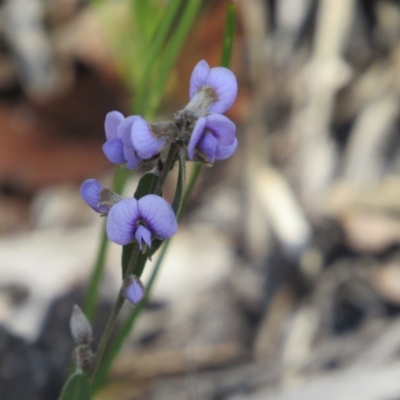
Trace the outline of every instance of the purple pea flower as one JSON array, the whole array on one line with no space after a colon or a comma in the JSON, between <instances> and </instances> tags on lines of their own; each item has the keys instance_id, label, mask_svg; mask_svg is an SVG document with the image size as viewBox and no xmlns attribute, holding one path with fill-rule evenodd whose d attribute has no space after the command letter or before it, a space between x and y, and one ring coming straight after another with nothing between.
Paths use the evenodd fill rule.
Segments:
<instances>
[{"instance_id":1,"label":"purple pea flower","mask_svg":"<svg viewBox=\"0 0 400 400\"><path fill-rule=\"evenodd\" d=\"M151 126L146 120L139 116L133 116L127 118L119 127L119 133L124 147L135 154L139 159L148 160L158 154L165 143L165 139L160 138L156 138L152 131Z\"/></svg>"},{"instance_id":2,"label":"purple pea flower","mask_svg":"<svg viewBox=\"0 0 400 400\"><path fill-rule=\"evenodd\" d=\"M140 250L145 245L151 248L153 238L166 239L175 234L177 230L177 223L175 215L170 205L160 196L149 194L137 200L133 198L125 198L113 206L109 212L106 227L107 235L110 240L121 245L125 245L135 240L139 244Z\"/></svg>"},{"instance_id":3,"label":"purple pea flower","mask_svg":"<svg viewBox=\"0 0 400 400\"><path fill-rule=\"evenodd\" d=\"M104 215L108 213L112 206L118 202L123 198L111 190L103 186L100 182L95 179L88 179L83 182L80 189L80 194L83 200L95 211Z\"/></svg>"},{"instance_id":4,"label":"purple pea flower","mask_svg":"<svg viewBox=\"0 0 400 400\"><path fill-rule=\"evenodd\" d=\"M201 97L205 97L205 99L200 99L196 102L201 106L207 104L208 108L206 111L210 113L223 113L229 109L236 99L238 87L236 78L232 71L223 67L218 67L210 68L208 64L204 59L195 66L191 76L189 94L191 101L195 102L195 96ZM205 110L201 110L201 117L206 114ZM212 89L211 93L207 94L206 95L207 89Z\"/></svg>"},{"instance_id":5,"label":"purple pea flower","mask_svg":"<svg viewBox=\"0 0 400 400\"><path fill-rule=\"evenodd\" d=\"M120 112L116 111L112 111L106 115L105 124L106 142L102 148L104 153L111 163L120 164L126 163L126 159L124 155L123 146L122 140L118 134L118 128L121 123L126 119Z\"/></svg>"},{"instance_id":6,"label":"purple pea flower","mask_svg":"<svg viewBox=\"0 0 400 400\"><path fill-rule=\"evenodd\" d=\"M126 164L128 169L134 169L144 160L151 159L154 155L158 154L162 147L165 143L165 139L156 139L152 133L150 125L140 116L130 116L126 118L117 111L113 111L107 114L105 121L106 142L103 146L103 151L106 156L112 163L119 164Z\"/></svg>"},{"instance_id":7,"label":"purple pea flower","mask_svg":"<svg viewBox=\"0 0 400 400\"><path fill-rule=\"evenodd\" d=\"M206 158L208 163L212 164L216 160L226 159L232 155L236 149L238 143L235 136L236 128L235 124L225 116L218 114L211 114L206 117L202 117L197 120L188 145L188 154L190 159L193 160L195 153L195 149L200 150Z\"/></svg>"}]
</instances>

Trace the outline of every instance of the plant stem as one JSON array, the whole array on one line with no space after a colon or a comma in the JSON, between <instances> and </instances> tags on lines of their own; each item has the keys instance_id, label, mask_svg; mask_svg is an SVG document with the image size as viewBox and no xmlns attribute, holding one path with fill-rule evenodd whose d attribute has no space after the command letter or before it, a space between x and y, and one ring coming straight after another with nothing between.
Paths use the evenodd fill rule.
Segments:
<instances>
[{"instance_id":1,"label":"plant stem","mask_svg":"<svg viewBox=\"0 0 400 400\"><path fill-rule=\"evenodd\" d=\"M89 285L87 291L84 307L85 314L89 321L93 322L95 315L101 281L103 274L107 250L108 242L104 226L103 223L99 248L97 253L97 257L89 281Z\"/></svg>"},{"instance_id":2,"label":"plant stem","mask_svg":"<svg viewBox=\"0 0 400 400\"><path fill-rule=\"evenodd\" d=\"M93 380L97 372L105 352L108 343L115 326L117 318L125 300L121 288L106 326L100 341L98 348L96 352L94 364L93 369L91 375L91 379ZM126 271L125 277L132 273L136 263L139 256L140 251L139 246L135 245L128 267Z\"/></svg>"},{"instance_id":3,"label":"plant stem","mask_svg":"<svg viewBox=\"0 0 400 400\"><path fill-rule=\"evenodd\" d=\"M162 195L161 194L162 187L168 174L172 167L176 159L176 154L178 150L178 145L175 143L171 143L167 156L162 169L160 173L156 187L154 191L154 194L158 195Z\"/></svg>"}]
</instances>

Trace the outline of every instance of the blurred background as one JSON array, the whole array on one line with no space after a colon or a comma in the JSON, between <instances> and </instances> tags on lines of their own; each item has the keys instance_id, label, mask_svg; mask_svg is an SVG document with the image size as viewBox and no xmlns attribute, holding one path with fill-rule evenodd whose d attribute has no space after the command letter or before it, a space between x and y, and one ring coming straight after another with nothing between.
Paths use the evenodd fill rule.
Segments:
<instances>
[{"instance_id":1,"label":"blurred background","mask_svg":"<svg viewBox=\"0 0 400 400\"><path fill-rule=\"evenodd\" d=\"M400 400L400 2L396 0L238 0L236 31L231 68L239 80L239 95L228 115L236 123L239 148L232 158L203 170L167 256L150 301L95 400L183 399L228 400ZM114 169L102 153L105 113L116 109L128 115L139 94L143 56L151 47L142 37L167 6L169 0L149 0L153 12L133 25L128 17L140 9L129 6L140 1L30 0L1 0L0 5L0 398L6 400L56 400L71 362L73 347L68 325L73 303L82 304L99 243L102 221L79 197L80 182L93 177L110 186ZM228 1L202 1L170 75L153 120L168 120L187 103L190 74L196 63L203 58L213 67L219 64ZM96 344L120 285L120 247L110 245L95 332ZM176 184L173 177L165 187L165 197L171 201ZM131 196L138 182L139 173L131 177L125 192ZM142 280L148 280L149 264Z\"/></svg>"}]
</instances>

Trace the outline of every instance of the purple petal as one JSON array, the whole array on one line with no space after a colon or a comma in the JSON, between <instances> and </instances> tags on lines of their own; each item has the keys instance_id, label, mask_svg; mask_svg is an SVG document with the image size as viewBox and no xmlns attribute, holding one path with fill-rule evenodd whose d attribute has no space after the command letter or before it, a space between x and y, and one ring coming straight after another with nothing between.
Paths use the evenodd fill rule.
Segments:
<instances>
[{"instance_id":1,"label":"purple petal","mask_svg":"<svg viewBox=\"0 0 400 400\"><path fill-rule=\"evenodd\" d=\"M145 290L143 285L140 280L136 277L132 275L130 281L127 286L124 292L124 296L131 304L135 305L137 304L144 298L145 294Z\"/></svg>"},{"instance_id":2,"label":"purple petal","mask_svg":"<svg viewBox=\"0 0 400 400\"><path fill-rule=\"evenodd\" d=\"M138 156L143 159L150 159L155 155L159 153L162 147L165 143L165 139L156 139L153 134L149 125L146 120L141 117L137 117L134 122L132 129L132 135L131 137L133 146Z\"/></svg>"},{"instance_id":3,"label":"purple petal","mask_svg":"<svg viewBox=\"0 0 400 400\"><path fill-rule=\"evenodd\" d=\"M143 159L139 158L132 147L128 147L124 146L123 149L124 156L127 162L126 166L127 166L128 169L133 170L135 169L142 160Z\"/></svg>"},{"instance_id":4,"label":"purple petal","mask_svg":"<svg viewBox=\"0 0 400 400\"><path fill-rule=\"evenodd\" d=\"M120 112L116 111L112 111L107 114L105 120L105 129L106 137L108 140L117 138L117 130L118 126L124 119L124 117Z\"/></svg>"},{"instance_id":5,"label":"purple petal","mask_svg":"<svg viewBox=\"0 0 400 400\"><path fill-rule=\"evenodd\" d=\"M217 114L212 114L207 116L206 129L210 130L215 137L218 141L218 146L230 146L234 142L236 130L236 125L228 118L223 115Z\"/></svg>"},{"instance_id":6,"label":"purple petal","mask_svg":"<svg viewBox=\"0 0 400 400\"><path fill-rule=\"evenodd\" d=\"M218 113L223 113L229 109L235 101L237 94L238 87L236 78L232 71L226 68L222 67L216 67L211 69L210 73L207 80L207 85L213 88L217 94L218 98L218 101L214 102L209 109L209 112Z\"/></svg>"},{"instance_id":7,"label":"purple petal","mask_svg":"<svg viewBox=\"0 0 400 400\"><path fill-rule=\"evenodd\" d=\"M229 146L221 146L217 148L215 159L218 160L220 160L225 159L229 157L233 154L237 147L238 143L237 139L235 137L233 144L232 144Z\"/></svg>"},{"instance_id":8,"label":"purple petal","mask_svg":"<svg viewBox=\"0 0 400 400\"><path fill-rule=\"evenodd\" d=\"M191 76L190 83L189 95L190 99L192 99L198 89L202 86L206 85L207 79L209 75L210 71L210 69L208 63L204 60L200 60L202 61L198 62L193 71Z\"/></svg>"},{"instance_id":9,"label":"purple petal","mask_svg":"<svg viewBox=\"0 0 400 400\"><path fill-rule=\"evenodd\" d=\"M107 235L110 240L121 245L125 245L133 241L136 229L136 224L139 217L138 206L137 200L133 198L125 198L117 203L111 208L107 218L106 229Z\"/></svg>"},{"instance_id":10,"label":"purple petal","mask_svg":"<svg viewBox=\"0 0 400 400\"><path fill-rule=\"evenodd\" d=\"M103 210L100 210L98 206L100 197L100 192L103 187L100 182L95 179L88 179L83 182L80 189L80 194L82 198L91 208L97 212L103 212Z\"/></svg>"},{"instance_id":11,"label":"purple petal","mask_svg":"<svg viewBox=\"0 0 400 400\"><path fill-rule=\"evenodd\" d=\"M198 145L198 148L206 155L208 162L212 164L213 163L215 159L215 155L217 150L218 144L217 140L212 134L207 132L202 138Z\"/></svg>"},{"instance_id":12,"label":"purple petal","mask_svg":"<svg viewBox=\"0 0 400 400\"><path fill-rule=\"evenodd\" d=\"M147 227L155 237L162 239L167 239L176 233L178 227L175 215L169 203L161 197L153 194L142 197L138 201L138 207L140 218L144 220Z\"/></svg>"},{"instance_id":13,"label":"purple petal","mask_svg":"<svg viewBox=\"0 0 400 400\"><path fill-rule=\"evenodd\" d=\"M203 135L206 123L206 117L203 117L198 119L192 133L188 146L188 154L190 159L192 160L194 156L194 151L201 139L202 135Z\"/></svg>"},{"instance_id":14,"label":"purple petal","mask_svg":"<svg viewBox=\"0 0 400 400\"><path fill-rule=\"evenodd\" d=\"M142 225L139 225L137 229L135 234L135 238L139 245L140 250L142 250L142 246L143 242L149 247L147 248L151 248L151 232L147 228Z\"/></svg>"},{"instance_id":15,"label":"purple petal","mask_svg":"<svg viewBox=\"0 0 400 400\"><path fill-rule=\"evenodd\" d=\"M133 146L131 137L132 133L132 127L137 117L138 116L128 116L118 127L117 133L119 138L121 139L124 146L131 147Z\"/></svg>"},{"instance_id":16,"label":"purple petal","mask_svg":"<svg viewBox=\"0 0 400 400\"><path fill-rule=\"evenodd\" d=\"M124 155L123 149L123 145L121 140L117 138L113 139L110 139L105 142L102 147L103 151L105 155L109 161L115 164L122 164L126 162Z\"/></svg>"}]
</instances>

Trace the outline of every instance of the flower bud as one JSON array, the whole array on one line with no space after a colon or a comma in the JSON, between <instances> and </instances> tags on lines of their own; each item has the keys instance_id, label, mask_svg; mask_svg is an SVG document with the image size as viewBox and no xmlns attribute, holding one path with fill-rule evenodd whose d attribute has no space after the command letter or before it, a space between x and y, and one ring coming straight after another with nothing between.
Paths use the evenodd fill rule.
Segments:
<instances>
[{"instance_id":1,"label":"flower bud","mask_svg":"<svg viewBox=\"0 0 400 400\"><path fill-rule=\"evenodd\" d=\"M71 333L76 345L86 344L90 343L92 339L92 329L89 322L84 314L78 305L74 305L72 315L70 321L70 327Z\"/></svg>"},{"instance_id":2,"label":"flower bud","mask_svg":"<svg viewBox=\"0 0 400 400\"><path fill-rule=\"evenodd\" d=\"M89 322L79 306L74 305L72 315L70 321L70 328L75 344L74 356L76 364L78 370L86 373L90 373L92 368L93 364L94 355L90 346L90 342L92 341L92 329Z\"/></svg>"},{"instance_id":3,"label":"flower bud","mask_svg":"<svg viewBox=\"0 0 400 400\"><path fill-rule=\"evenodd\" d=\"M145 289L142 283L139 278L133 275L129 275L125 280L122 287L122 293L126 300L133 305L138 304L145 296Z\"/></svg>"}]
</instances>

